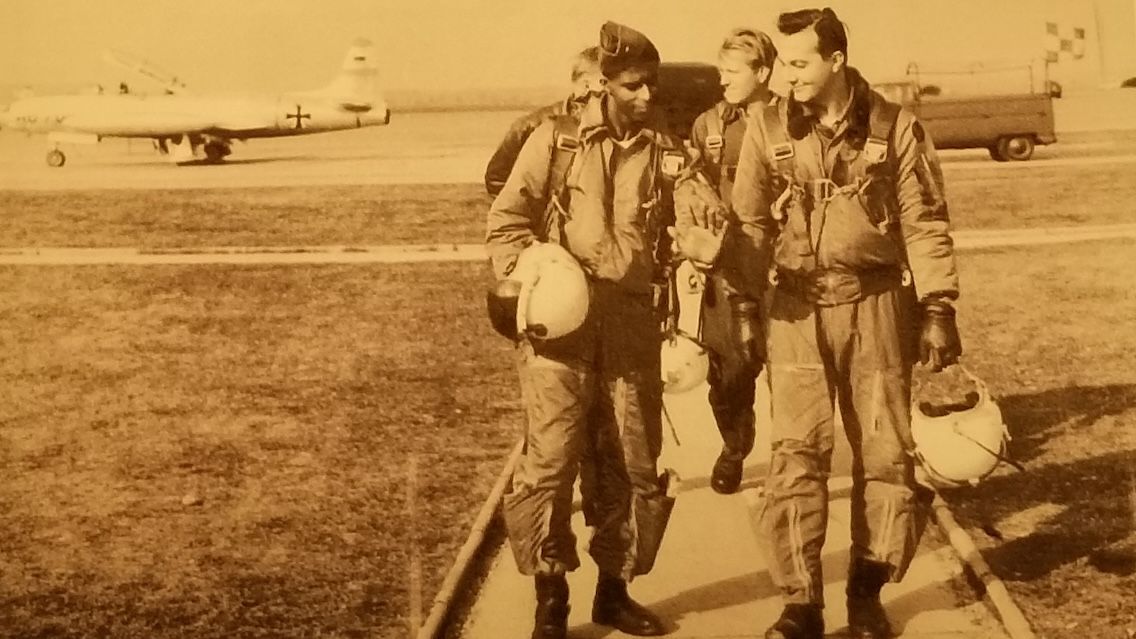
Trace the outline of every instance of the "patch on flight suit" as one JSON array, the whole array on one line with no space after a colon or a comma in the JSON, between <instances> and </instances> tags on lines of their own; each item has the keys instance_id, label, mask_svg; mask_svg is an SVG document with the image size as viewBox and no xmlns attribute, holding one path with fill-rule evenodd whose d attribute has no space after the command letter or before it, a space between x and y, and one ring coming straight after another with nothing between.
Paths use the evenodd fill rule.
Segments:
<instances>
[{"instance_id":1,"label":"patch on flight suit","mask_svg":"<svg viewBox=\"0 0 1136 639\"><path fill-rule=\"evenodd\" d=\"M686 158L681 152L665 151L662 158L661 165L661 169L664 175L672 178L677 176L685 166Z\"/></svg>"},{"instance_id":2,"label":"patch on flight suit","mask_svg":"<svg viewBox=\"0 0 1136 639\"><path fill-rule=\"evenodd\" d=\"M723 145L723 136L719 135L711 135L706 138L706 146L708 149L715 150L720 149Z\"/></svg>"},{"instance_id":3,"label":"patch on flight suit","mask_svg":"<svg viewBox=\"0 0 1136 639\"><path fill-rule=\"evenodd\" d=\"M912 126L912 133L915 139L918 143L922 143L925 138L925 132L919 121L915 121Z\"/></svg>"}]
</instances>

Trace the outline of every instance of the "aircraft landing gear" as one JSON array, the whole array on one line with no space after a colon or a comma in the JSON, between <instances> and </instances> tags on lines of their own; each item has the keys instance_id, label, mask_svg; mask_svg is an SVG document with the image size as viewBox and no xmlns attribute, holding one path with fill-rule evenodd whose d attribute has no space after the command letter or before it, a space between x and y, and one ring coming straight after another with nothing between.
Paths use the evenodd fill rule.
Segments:
<instances>
[{"instance_id":1,"label":"aircraft landing gear","mask_svg":"<svg viewBox=\"0 0 1136 639\"><path fill-rule=\"evenodd\" d=\"M53 168L58 168L63 166L66 161L66 156L60 149L51 149L46 155L46 161L48 165Z\"/></svg>"},{"instance_id":2,"label":"aircraft landing gear","mask_svg":"<svg viewBox=\"0 0 1136 639\"><path fill-rule=\"evenodd\" d=\"M207 161L211 163L219 163L227 156L231 154L231 150L229 145L221 141L211 141L204 144L203 148Z\"/></svg>"}]
</instances>

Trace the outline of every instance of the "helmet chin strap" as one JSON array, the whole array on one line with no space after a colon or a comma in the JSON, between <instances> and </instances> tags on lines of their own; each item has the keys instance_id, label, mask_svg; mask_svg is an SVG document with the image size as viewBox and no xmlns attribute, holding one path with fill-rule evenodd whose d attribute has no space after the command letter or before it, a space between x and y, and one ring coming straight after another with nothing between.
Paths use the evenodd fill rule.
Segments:
<instances>
[{"instance_id":1,"label":"helmet chin strap","mask_svg":"<svg viewBox=\"0 0 1136 639\"><path fill-rule=\"evenodd\" d=\"M1000 451L996 452L987 447L972 437L964 433L955 426L954 431L955 433L971 442L1000 461L1011 466L1020 472L1025 472L1025 467L1019 462L1008 457L1004 454L1005 450L1005 440L1003 440L1003 444Z\"/></svg>"}]
</instances>

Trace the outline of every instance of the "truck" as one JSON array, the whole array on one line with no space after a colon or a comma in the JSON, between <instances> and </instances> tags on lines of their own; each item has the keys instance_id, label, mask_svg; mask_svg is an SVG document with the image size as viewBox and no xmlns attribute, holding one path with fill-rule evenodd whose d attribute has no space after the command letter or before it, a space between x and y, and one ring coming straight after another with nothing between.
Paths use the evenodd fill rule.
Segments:
<instances>
[{"instance_id":1,"label":"truck","mask_svg":"<svg viewBox=\"0 0 1136 639\"><path fill-rule=\"evenodd\" d=\"M1031 158L1036 146L1054 143L1057 139L1054 131L1053 89L1048 93L1009 93L1005 94L944 96L914 80L873 84L882 95L911 109L926 129L936 148L947 149L986 148L993 159L999 161L1025 161Z\"/></svg>"}]
</instances>

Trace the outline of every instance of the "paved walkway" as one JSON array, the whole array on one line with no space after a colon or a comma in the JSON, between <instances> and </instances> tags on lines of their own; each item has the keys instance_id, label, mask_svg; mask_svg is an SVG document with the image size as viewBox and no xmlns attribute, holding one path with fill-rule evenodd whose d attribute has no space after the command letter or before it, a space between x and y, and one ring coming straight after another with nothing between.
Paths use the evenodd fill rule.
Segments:
<instances>
[{"instance_id":1,"label":"paved walkway","mask_svg":"<svg viewBox=\"0 0 1136 639\"><path fill-rule=\"evenodd\" d=\"M760 637L782 607L761 555L751 518L761 504L760 483L768 453L768 396L763 377L758 381L758 443L749 459L742 492L729 496L717 495L709 486L709 470L721 446L706 399L706 387L666 398L668 412L673 421L674 433L666 433L661 466L674 468L682 478L682 486L655 570L631 585L632 595L662 616L671 628L670 637L695 638ZM951 547L925 539L904 582L884 587L883 598L893 624L906 638L1003 638L1007 636L992 613L981 603L962 605L950 582L963 570ZM534 601L532 580L518 574L508 546L499 549L461 635L467 639L525 638L531 630ZM825 575L826 623L830 636L839 636L846 623L843 601L849 545L849 452L840 436L830 488L832 497L828 535L823 557ZM588 533L578 512L573 521L581 552L582 567L569 576L572 612L568 621L572 638L583 639L622 635L618 631L590 623L591 602L597 571L585 551ZM693 297L686 295L683 302L685 308Z\"/></svg>"},{"instance_id":2,"label":"paved walkway","mask_svg":"<svg viewBox=\"0 0 1136 639\"><path fill-rule=\"evenodd\" d=\"M487 260L483 244L452 244L278 246L274 247L239 246L217 247L193 247L142 249L134 247L101 248L27 247L0 248L0 264L17 265L174 264L302 264L325 263L391 263L474 261ZM1136 238L1136 224L1111 224L1040 228L959 230L951 232L957 249L962 250L1128 238Z\"/></svg>"}]
</instances>

